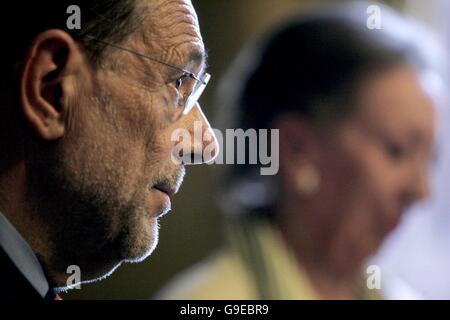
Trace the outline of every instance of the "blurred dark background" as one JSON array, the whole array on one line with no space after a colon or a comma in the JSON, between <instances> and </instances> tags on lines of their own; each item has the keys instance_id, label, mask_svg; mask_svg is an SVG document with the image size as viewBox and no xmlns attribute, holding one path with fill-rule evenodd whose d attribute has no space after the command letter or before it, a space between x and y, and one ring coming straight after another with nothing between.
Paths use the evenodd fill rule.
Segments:
<instances>
[{"instance_id":1,"label":"blurred dark background","mask_svg":"<svg viewBox=\"0 0 450 320\"><path fill-rule=\"evenodd\" d=\"M82 286L82 290L73 290L61 296L65 299L147 299L152 297L174 274L200 260L220 245L222 236L221 229L221 217L214 192L217 188L219 167L215 166L195 166L188 168L186 179L180 192L175 199L172 212L162 219L159 244L156 250L145 262L138 264L125 264L110 277L102 282ZM198 14L203 36L209 52L210 71L213 77L201 101L202 108L215 128L215 116L214 93L222 75L242 47L250 40L257 36L288 13L306 6L321 3L335 3L339 1L287 0L192 0ZM401 10L405 9L405 1L394 0L392 1L381 1Z\"/></svg>"}]
</instances>

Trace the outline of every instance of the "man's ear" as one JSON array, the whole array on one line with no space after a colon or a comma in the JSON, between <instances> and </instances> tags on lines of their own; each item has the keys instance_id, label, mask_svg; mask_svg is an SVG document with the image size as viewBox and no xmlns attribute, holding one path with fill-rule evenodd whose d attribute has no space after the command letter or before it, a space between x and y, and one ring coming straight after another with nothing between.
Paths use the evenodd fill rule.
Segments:
<instances>
[{"instance_id":1,"label":"man's ear","mask_svg":"<svg viewBox=\"0 0 450 320\"><path fill-rule=\"evenodd\" d=\"M71 112L68 108L67 102L69 97L73 95L74 90L73 75L77 74L83 62L82 53L71 36L62 30L50 29L38 35L29 49L26 55L20 86L22 110L26 121L41 139L54 140L61 138L65 134L66 126L65 120L67 112Z\"/></svg>"}]
</instances>

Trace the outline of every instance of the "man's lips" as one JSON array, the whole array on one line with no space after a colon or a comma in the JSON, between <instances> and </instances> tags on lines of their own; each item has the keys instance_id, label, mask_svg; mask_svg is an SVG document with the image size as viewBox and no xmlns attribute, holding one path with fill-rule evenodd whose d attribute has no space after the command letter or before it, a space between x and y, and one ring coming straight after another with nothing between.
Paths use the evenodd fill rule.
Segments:
<instances>
[{"instance_id":1,"label":"man's lips","mask_svg":"<svg viewBox=\"0 0 450 320\"><path fill-rule=\"evenodd\" d=\"M156 184L153 188L162 192L166 194L170 197L172 198L177 192L177 189L166 184Z\"/></svg>"},{"instance_id":2,"label":"man's lips","mask_svg":"<svg viewBox=\"0 0 450 320\"><path fill-rule=\"evenodd\" d=\"M171 209L172 202L172 198L177 194L180 188L185 172L182 166L179 171L176 175L170 175L169 177L155 180L154 183L149 185L149 189L150 193L147 199L147 206L148 210L159 217L168 213Z\"/></svg>"},{"instance_id":3,"label":"man's lips","mask_svg":"<svg viewBox=\"0 0 450 320\"><path fill-rule=\"evenodd\" d=\"M176 192L171 188L167 186L159 185L153 185L149 190L154 192L150 193L146 199L147 203L146 207L149 213L153 217L160 218L166 214L171 211L172 203L171 197L173 197Z\"/></svg>"}]
</instances>

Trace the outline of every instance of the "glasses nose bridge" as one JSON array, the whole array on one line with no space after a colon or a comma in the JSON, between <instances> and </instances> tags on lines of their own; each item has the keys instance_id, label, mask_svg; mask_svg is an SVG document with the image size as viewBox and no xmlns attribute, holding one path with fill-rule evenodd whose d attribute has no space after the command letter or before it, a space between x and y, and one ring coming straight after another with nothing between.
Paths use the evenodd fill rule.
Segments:
<instances>
[{"instance_id":1,"label":"glasses nose bridge","mask_svg":"<svg viewBox=\"0 0 450 320\"><path fill-rule=\"evenodd\" d=\"M191 74L192 80L193 78L196 82L195 86L194 86L192 91L186 101L185 108L183 114L186 115L197 105L200 107L198 103L199 100L207 86L211 78L211 74L205 73L199 78L194 76L196 75Z\"/></svg>"}]
</instances>

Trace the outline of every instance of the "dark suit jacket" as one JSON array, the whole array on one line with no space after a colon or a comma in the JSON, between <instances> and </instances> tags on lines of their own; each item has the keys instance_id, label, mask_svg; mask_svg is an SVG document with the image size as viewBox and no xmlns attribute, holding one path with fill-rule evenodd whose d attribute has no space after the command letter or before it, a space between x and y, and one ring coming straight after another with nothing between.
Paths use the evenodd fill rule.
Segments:
<instances>
[{"instance_id":1,"label":"dark suit jacket","mask_svg":"<svg viewBox=\"0 0 450 320\"><path fill-rule=\"evenodd\" d=\"M1 247L0 250L0 300L41 300L43 299L39 292L35 289L14 264L9 257Z\"/></svg>"},{"instance_id":2,"label":"dark suit jacket","mask_svg":"<svg viewBox=\"0 0 450 320\"><path fill-rule=\"evenodd\" d=\"M38 260L30 247L3 214L0 211L0 300L34 300L55 299L55 294L49 287L48 283L43 270Z\"/></svg>"}]
</instances>

